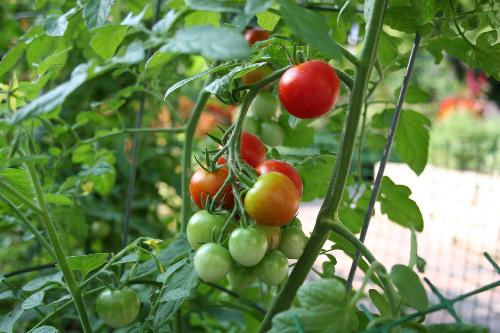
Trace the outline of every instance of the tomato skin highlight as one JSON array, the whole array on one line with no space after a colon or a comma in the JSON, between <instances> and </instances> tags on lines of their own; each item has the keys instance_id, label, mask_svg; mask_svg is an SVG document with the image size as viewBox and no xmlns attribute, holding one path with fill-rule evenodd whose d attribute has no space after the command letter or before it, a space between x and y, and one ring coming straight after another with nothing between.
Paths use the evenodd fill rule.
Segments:
<instances>
[{"instance_id":1,"label":"tomato skin highlight","mask_svg":"<svg viewBox=\"0 0 500 333\"><path fill-rule=\"evenodd\" d=\"M231 267L231 258L228 250L220 244L212 243L206 243L197 250L194 257L194 268L200 279L206 282L216 283L226 275Z\"/></svg>"},{"instance_id":2,"label":"tomato skin highlight","mask_svg":"<svg viewBox=\"0 0 500 333\"><path fill-rule=\"evenodd\" d=\"M229 252L235 262L242 266L249 267L254 266L260 262L265 255L268 247L268 241L265 232L256 228L237 228L230 235L228 244Z\"/></svg>"},{"instance_id":3,"label":"tomato skin highlight","mask_svg":"<svg viewBox=\"0 0 500 333\"><path fill-rule=\"evenodd\" d=\"M96 301L96 311L100 319L104 321L108 325L114 328L118 328L127 326L135 321L140 309L140 302L134 290L128 287L122 287L124 288L112 290L108 288L101 292Z\"/></svg>"},{"instance_id":4,"label":"tomato skin highlight","mask_svg":"<svg viewBox=\"0 0 500 333\"><path fill-rule=\"evenodd\" d=\"M259 165L256 169L257 173L260 175L266 174L270 172L278 172L283 174L289 178L294 183L298 190L301 197L303 190L303 184L300 175L294 167L286 162L277 160L266 160Z\"/></svg>"},{"instance_id":5,"label":"tomato skin highlight","mask_svg":"<svg viewBox=\"0 0 500 333\"><path fill-rule=\"evenodd\" d=\"M305 248L308 239L300 227L290 226L282 231L282 236L281 241L279 245L279 249L287 258L292 259L299 259L303 252Z\"/></svg>"},{"instance_id":6,"label":"tomato skin highlight","mask_svg":"<svg viewBox=\"0 0 500 333\"><path fill-rule=\"evenodd\" d=\"M228 175L228 168L226 167L216 169L213 173L211 173L201 168L196 171L191 177L189 187L191 196L193 200L199 208L203 208L203 206L206 202L208 197L213 198L222 186ZM234 206L234 200L232 192L231 183L224 190L217 203L222 205L223 208L230 209Z\"/></svg>"},{"instance_id":7,"label":"tomato skin highlight","mask_svg":"<svg viewBox=\"0 0 500 333\"><path fill-rule=\"evenodd\" d=\"M256 167L265 160L266 150L265 146L259 138L255 135L243 130L241 138L241 145L240 149L241 153L241 158L252 167ZM217 162L220 166L226 163L226 160L224 156L221 156Z\"/></svg>"},{"instance_id":8,"label":"tomato skin highlight","mask_svg":"<svg viewBox=\"0 0 500 333\"><path fill-rule=\"evenodd\" d=\"M222 214L211 214L205 210L201 210L192 215L188 222L186 232L189 243L193 249L197 249L204 244L212 241L212 234L216 237L218 237L221 230L227 220L227 216Z\"/></svg>"},{"instance_id":9,"label":"tomato skin highlight","mask_svg":"<svg viewBox=\"0 0 500 333\"><path fill-rule=\"evenodd\" d=\"M294 217L298 210L300 199L299 193L293 182L286 176L280 173L274 172L270 172L263 175L259 176L255 184L250 189L245 196L244 205L248 215L255 219L258 224L269 226L278 226L288 224Z\"/></svg>"},{"instance_id":10,"label":"tomato skin highlight","mask_svg":"<svg viewBox=\"0 0 500 333\"><path fill-rule=\"evenodd\" d=\"M340 91L340 81L334 69L326 62L319 60L313 60L295 66L289 69L284 73L279 82L279 97L282 104L289 113L301 119L308 119L320 117L331 111L338 99Z\"/></svg>"},{"instance_id":11,"label":"tomato skin highlight","mask_svg":"<svg viewBox=\"0 0 500 333\"><path fill-rule=\"evenodd\" d=\"M269 38L271 34L267 31L259 28L251 28L253 29L249 29L246 31L244 36L247 42L250 46L256 43L256 42L265 40Z\"/></svg>"},{"instance_id":12,"label":"tomato skin highlight","mask_svg":"<svg viewBox=\"0 0 500 333\"><path fill-rule=\"evenodd\" d=\"M286 258L283 254L278 251L274 251L267 254L257 267L257 274L260 280L264 283L271 285L277 285L283 282L287 278L288 274L288 262Z\"/></svg>"}]
</instances>

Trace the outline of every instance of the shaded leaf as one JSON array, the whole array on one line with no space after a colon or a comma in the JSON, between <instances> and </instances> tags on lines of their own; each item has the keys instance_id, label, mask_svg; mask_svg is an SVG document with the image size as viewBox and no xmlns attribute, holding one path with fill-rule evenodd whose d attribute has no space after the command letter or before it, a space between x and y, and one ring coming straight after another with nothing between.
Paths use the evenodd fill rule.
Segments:
<instances>
[{"instance_id":1,"label":"shaded leaf","mask_svg":"<svg viewBox=\"0 0 500 333\"><path fill-rule=\"evenodd\" d=\"M301 38L305 42L309 44L323 53L328 57L341 58L341 53L338 47L332 40L329 34L329 26L324 17L319 14L299 6L294 2L287 0L281 0L281 14L284 19L294 34Z\"/></svg>"},{"instance_id":2,"label":"shaded leaf","mask_svg":"<svg viewBox=\"0 0 500 333\"><path fill-rule=\"evenodd\" d=\"M383 177L379 199L381 206L381 211L388 216L390 220L403 226L408 228L412 227L421 232L423 229L423 219L419 208L415 202L408 197L411 195L411 190L407 187L403 185L396 185L389 177L385 176Z\"/></svg>"},{"instance_id":3,"label":"shaded leaf","mask_svg":"<svg viewBox=\"0 0 500 333\"><path fill-rule=\"evenodd\" d=\"M31 295L23 301L22 306L21 304L22 309L26 310L34 308L42 304L43 304L43 300L46 293L42 290L38 292Z\"/></svg>"},{"instance_id":4,"label":"shaded leaf","mask_svg":"<svg viewBox=\"0 0 500 333\"><path fill-rule=\"evenodd\" d=\"M63 276L61 272L59 272L49 275L42 276L35 278L24 285L22 288L25 291L35 291L50 284L54 284L62 286L63 284L63 279L62 281Z\"/></svg>"},{"instance_id":5,"label":"shaded leaf","mask_svg":"<svg viewBox=\"0 0 500 333\"><path fill-rule=\"evenodd\" d=\"M111 11L112 6L115 0L90 0L85 6L83 10L83 18L86 25L88 29L92 29L100 26L106 23L108 17Z\"/></svg>"},{"instance_id":6,"label":"shaded leaf","mask_svg":"<svg viewBox=\"0 0 500 333\"><path fill-rule=\"evenodd\" d=\"M246 42L239 32L228 28L217 28L210 26L195 26L179 30L160 50L163 52L171 52L193 54L199 54L215 60L223 60L242 59L249 58L250 50Z\"/></svg>"},{"instance_id":7,"label":"shaded leaf","mask_svg":"<svg viewBox=\"0 0 500 333\"><path fill-rule=\"evenodd\" d=\"M429 302L426 291L421 282L417 274L408 267L403 265L396 265L392 267L390 275L401 296L406 304L420 311L425 311L429 306Z\"/></svg>"},{"instance_id":8,"label":"shaded leaf","mask_svg":"<svg viewBox=\"0 0 500 333\"><path fill-rule=\"evenodd\" d=\"M235 2L226 0L185 0L186 4L191 8L197 10L202 10L220 12L227 12L240 13L241 11Z\"/></svg>"},{"instance_id":9,"label":"shaded leaf","mask_svg":"<svg viewBox=\"0 0 500 333\"><path fill-rule=\"evenodd\" d=\"M438 324L426 326L429 333L489 333L489 328L479 325L468 324L458 323L450 323L448 324Z\"/></svg>"},{"instance_id":10,"label":"shaded leaf","mask_svg":"<svg viewBox=\"0 0 500 333\"><path fill-rule=\"evenodd\" d=\"M69 11L62 15L57 16L50 16L45 20L44 24L44 28L48 36L63 36L67 28L69 23L68 18L75 14L77 11L76 7L69 10Z\"/></svg>"},{"instance_id":11,"label":"shaded leaf","mask_svg":"<svg viewBox=\"0 0 500 333\"><path fill-rule=\"evenodd\" d=\"M297 293L297 298L301 307L309 308L313 308L320 305L329 306L340 304L341 302L345 300L345 289L343 284L339 280L333 279L319 279L305 284L300 287Z\"/></svg>"},{"instance_id":12,"label":"shaded leaf","mask_svg":"<svg viewBox=\"0 0 500 333\"><path fill-rule=\"evenodd\" d=\"M304 187L302 198L303 203L319 198L323 198L325 196L335 160L335 157L331 155L320 155L308 157L298 164L295 167L302 179Z\"/></svg>"}]
</instances>

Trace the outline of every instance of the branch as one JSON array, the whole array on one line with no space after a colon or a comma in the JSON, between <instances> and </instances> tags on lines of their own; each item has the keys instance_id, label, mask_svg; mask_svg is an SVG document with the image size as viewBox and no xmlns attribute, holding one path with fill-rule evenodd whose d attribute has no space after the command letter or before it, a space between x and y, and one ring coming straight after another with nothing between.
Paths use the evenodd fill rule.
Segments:
<instances>
[{"instance_id":1,"label":"branch","mask_svg":"<svg viewBox=\"0 0 500 333\"><path fill-rule=\"evenodd\" d=\"M297 291L306 278L330 233L331 224L331 217L337 213L349 173L356 135L370 75L377 56L378 45L384 17L387 0L374 0L373 6L365 37L365 43L360 58L359 64L356 68L356 73L349 103L349 109L339 153L338 158L330 179L328 191L316 220L316 224L304 251L292 272L287 282L273 303L260 328L261 333L266 332L271 326L271 322L274 315L290 307Z\"/></svg>"}]
</instances>

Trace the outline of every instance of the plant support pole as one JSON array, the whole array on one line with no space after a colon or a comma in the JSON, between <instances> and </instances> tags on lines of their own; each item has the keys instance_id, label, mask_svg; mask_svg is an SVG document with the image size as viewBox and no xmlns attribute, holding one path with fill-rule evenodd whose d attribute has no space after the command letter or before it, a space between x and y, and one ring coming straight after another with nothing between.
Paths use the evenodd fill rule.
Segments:
<instances>
[{"instance_id":1,"label":"plant support pole","mask_svg":"<svg viewBox=\"0 0 500 333\"><path fill-rule=\"evenodd\" d=\"M349 172L358 126L369 80L377 55L379 39L383 23L387 0L374 0L366 30L365 42L356 71L353 88L351 93L346 123L337 161L330 180L326 196L316 220L316 224L304 251L294 268L287 282L271 306L260 328L261 333L268 331L271 326L271 322L274 315L289 308L298 289L305 280L330 233L332 218L336 215Z\"/></svg>"},{"instance_id":2,"label":"plant support pole","mask_svg":"<svg viewBox=\"0 0 500 333\"><path fill-rule=\"evenodd\" d=\"M368 208L365 214L364 220L359 239L362 243L365 240L375 204L379 194L382 180L384 175L385 168L389 157L399 121L405 96L406 94L410 79L416 56L420 41L420 35L416 34L408 62L401 89L396 106L387 140L385 145L382 159L379 165ZM346 284L346 290L348 291L352 288L352 284L358 264L361 254L357 250L354 259L352 263Z\"/></svg>"}]
</instances>

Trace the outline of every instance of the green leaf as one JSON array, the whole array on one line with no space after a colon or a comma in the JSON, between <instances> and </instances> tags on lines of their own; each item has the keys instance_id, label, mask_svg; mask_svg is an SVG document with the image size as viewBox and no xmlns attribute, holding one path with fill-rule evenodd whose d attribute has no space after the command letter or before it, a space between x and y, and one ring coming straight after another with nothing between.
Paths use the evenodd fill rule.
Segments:
<instances>
[{"instance_id":1,"label":"green leaf","mask_svg":"<svg viewBox=\"0 0 500 333\"><path fill-rule=\"evenodd\" d=\"M52 54L46 57L38 64L37 69L37 74L41 75L45 74L47 71L52 70L57 72L64 67L66 63L68 55L69 48L66 49L58 50Z\"/></svg>"},{"instance_id":2,"label":"green leaf","mask_svg":"<svg viewBox=\"0 0 500 333\"><path fill-rule=\"evenodd\" d=\"M212 73L213 74L230 68L234 66L233 65L223 64L208 69L197 74L182 80L169 87L166 92L164 97L165 99L172 93L183 86L189 83L202 77Z\"/></svg>"},{"instance_id":3,"label":"green leaf","mask_svg":"<svg viewBox=\"0 0 500 333\"><path fill-rule=\"evenodd\" d=\"M200 54L206 57L216 60L224 60L243 59L248 58L250 54L250 50L246 42L239 32L228 28L217 28L210 26L195 26L177 31L174 37L167 42L160 50L164 52L170 51L171 52L193 54Z\"/></svg>"},{"instance_id":4,"label":"green leaf","mask_svg":"<svg viewBox=\"0 0 500 333\"><path fill-rule=\"evenodd\" d=\"M345 300L345 289L343 284L339 280L333 279L320 279L305 284L300 287L297 293L297 298L301 307L310 308L321 305L328 306L340 304L341 302Z\"/></svg>"},{"instance_id":5,"label":"green leaf","mask_svg":"<svg viewBox=\"0 0 500 333\"><path fill-rule=\"evenodd\" d=\"M70 80L62 84L42 95L18 111L9 119L12 124L17 124L30 118L42 115L52 111L63 103L67 96L84 83L87 77L87 70L89 65L85 64L81 64L73 70Z\"/></svg>"},{"instance_id":6,"label":"green leaf","mask_svg":"<svg viewBox=\"0 0 500 333\"><path fill-rule=\"evenodd\" d=\"M158 50L150 57L146 63L145 68L146 70L150 70L163 66L174 59L176 55L174 53L170 52L163 52L159 50Z\"/></svg>"},{"instance_id":7,"label":"green leaf","mask_svg":"<svg viewBox=\"0 0 500 333\"><path fill-rule=\"evenodd\" d=\"M141 40L137 40L129 44L123 54L112 57L112 62L118 64L134 64L142 61L145 57L145 52L144 45Z\"/></svg>"},{"instance_id":8,"label":"green leaf","mask_svg":"<svg viewBox=\"0 0 500 333\"><path fill-rule=\"evenodd\" d=\"M273 1L274 0L249 0L245 2L244 12L248 15L254 15L265 11L272 5Z\"/></svg>"},{"instance_id":9,"label":"green leaf","mask_svg":"<svg viewBox=\"0 0 500 333\"><path fill-rule=\"evenodd\" d=\"M326 55L328 57L340 59L341 55L340 49L338 47L332 40L329 34L329 25L323 16L319 14L299 6L292 1L288 0L280 0L281 8L281 15L294 34L301 38L302 40Z\"/></svg>"},{"instance_id":10,"label":"green leaf","mask_svg":"<svg viewBox=\"0 0 500 333\"><path fill-rule=\"evenodd\" d=\"M412 33L418 32L422 35L428 34L432 29L432 23L427 23L423 24L419 23L420 18L424 22L428 22L428 13L422 12L422 16L418 7L414 6L405 6L392 6L388 8L386 12L385 17L384 23L392 28L403 32Z\"/></svg>"},{"instance_id":11,"label":"green leaf","mask_svg":"<svg viewBox=\"0 0 500 333\"><path fill-rule=\"evenodd\" d=\"M418 112L411 110L402 110L395 138L395 149L399 157L417 174L421 174L427 164L429 144L429 134L430 120L425 116ZM395 111L394 109L385 109L382 113L374 115L372 119L372 126L376 128L389 128Z\"/></svg>"},{"instance_id":12,"label":"green leaf","mask_svg":"<svg viewBox=\"0 0 500 333\"><path fill-rule=\"evenodd\" d=\"M129 27L120 25L107 25L95 29L90 41L90 45L93 50L100 56L105 59L111 58L115 54L116 50L125 37L125 36Z\"/></svg>"},{"instance_id":13,"label":"green leaf","mask_svg":"<svg viewBox=\"0 0 500 333\"><path fill-rule=\"evenodd\" d=\"M241 11L237 5L234 1L226 0L185 0L185 2L191 9L200 10L220 12L227 12L240 13Z\"/></svg>"},{"instance_id":14,"label":"green leaf","mask_svg":"<svg viewBox=\"0 0 500 333\"><path fill-rule=\"evenodd\" d=\"M163 294L159 296L161 302L157 310L154 315L153 324L153 329L155 332L165 325L165 324L178 310L186 298L190 296L192 290L198 285L199 280L192 263L184 263L181 267L168 277L169 278L165 281L166 286L163 290Z\"/></svg>"},{"instance_id":15,"label":"green leaf","mask_svg":"<svg viewBox=\"0 0 500 333\"><path fill-rule=\"evenodd\" d=\"M318 155L316 156L312 156L305 159L295 166L301 177L303 182L304 188L302 199L303 202L311 201L318 198L322 198L325 196L331 174L335 161L335 157L331 155Z\"/></svg>"},{"instance_id":16,"label":"green leaf","mask_svg":"<svg viewBox=\"0 0 500 333\"><path fill-rule=\"evenodd\" d=\"M430 120L425 116L418 112L410 110L403 110L401 115L396 134L396 151L401 159L410 166L410 167L417 175L421 174L427 164L429 144L429 134Z\"/></svg>"},{"instance_id":17,"label":"green leaf","mask_svg":"<svg viewBox=\"0 0 500 333\"><path fill-rule=\"evenodd\" d=\"M3 57L0 63L0 79L13 67L17 64L18 61L24 53L25 50L27 46L24 42L18 42L15 46L10 49Z\"/></svg>"},{"instance_id":18,"label":"green leaf","mask_svg":"<svg viewBox=\"0 0 500 333\"><path fill-rule=\"evenodd\" d=\"M280 124L285 130L285 138L283 144L283 146L289 147L302 148L310 147L314 141L314 135L315 129L311 126L309 121L302 121L300 120L295 123L293 127L289 125L289 122L283 123L280 118Z\"/></svg>"},{"instance_id":19,"label":"green leaf","mask_svg":"<svg viewBox=\"0 0 500 333\"><path fill-rule=\"evenodd\" d=\"M83 10L83 18L86 25L88 29L92 29L100 26L107 22L107 18L111 11L112 6L115 0L90 0L85 6Z\"/></svg>"},{"instance_id":20,"label":"green leaf","mask_svg":"<svg viewBox=\"0 0 500 333\"><path fill-rule=\"evenodd\" d=\"M374 305L376 306L379 311L381 317L390 317L392 313L391 314L391 309L389 301L380 293L375 289L370 289L369 292L369 296Z\"/></svg>"},{"instance_id":21,"label":"green leaf","mask_svg":"<svg viewBox=\"0 0 500 333\"><path fill-rule=\"evenodd\" d=\"M403 185L396 185L389 177L385 176L383 177L379 199L381 206L381 211L388 216L390 220L405 227L409 228L413 227L416 230L420 232L423 230L423 220L422 215L415 201L409 198L411 194L411 190L407 187Z\"/></svg>"},{"instance_id":22,"label":"green leaf","mask_svg":"<svg viewBox=\"0 0 500 333\"><path fill-rule=\"evenodd\" d=\"M29 292L38 290L50 284L54 284L59 286L63 286L63 276L61 272L58 272L54 274L37 277L25 284L22 288L25 291Z\"/></svg>"},{"instance_id":23,"label":"green leaf","mask_svg":"<svg viewBox=\"0 0 500 333\"><path fill-rule=\"evenodd\" d=\"M24 308L23 310L20 306L18 306L6 315L5 316L1 318L0 323L0 332L12 333L13 331L14 325L24 312Z\"/></svg>"},{"instance_id":24,"label":"green leaf","mask_svg":"<svg viewBox=\"0 0 500 333\"><path fill-rule=\"evenodd\" d=\"M43 304L43 300L46 293L42 290L31 295L23 301L22 306L21 304L22 309L27 310L34 308L42 304Z\"/></svg>"},{"instance_id":25,"label":"green leaf","mask_svg":"<svg viewBox=\"0 0 500 333\"><path fill-rule=\"evenodd\" d=\"M354 311L344 304L340 306L320 307L315 307L311 309L296 308L277 314L272 321L272 329L267 333L298 333L297 327L300 326L303 332L312 333L352 333L357 332L358 326L358 319Z\"/></svg>"},{"instance_id":26,"label":"green leaf","mask_svg":"<svg viewBox=\"0 0 500 333\"><path fill-rule=\"evenodd\" d=\"M199 25L209 25L215 27L220 27L220 20L221 16L220 13L215 12L199 11L195 12L191 13L185 17L185 26L187 27Z\"/></svg>"},{"instance_id":27,"label":"green leaf","mask_svg":"<svg viewBox=\"0 0 500 333\"><path fill-rule=\"evenodd\" d=\"M476 42L475 56L476 62L484 71L488 75L493 76L496 80L500 80L500 43L497 42L497 38L498 34L496 30L489 30L491 31L484 32L477 37Z\"/></svg>"},{"instance_id":28,"label":"green leaf","mask_svg":"<svg viewBox=\"0 0 500 333\"><path fill-rule=\"evenodd\" d=\"M90 272L102 266L106 261L109 255L108 253L95 253L87 255L79 256L73 256L67 257L69 266L71 270L78 270L82 272L86 276Z\"/></svg>"},{"instance_id":29,"label":"green leaf","mask_svg":"<svg viewBox=\"0 0 500 333\"><path fill-rule=\"evenodd\" d=\"M59 16L55 15L56 16L50 16L45 20L44 25L44 29L48 36L63 36L67 28L69 23L68 18L75 14L78 10L75 8L73 8L64 14Z\"/></svg>"},{"instance_id":30,"label":"green leaf","mask_svg":"<svg viewBox=\"0 0 500 333\"><path fill-rule=\"evenodd\" d=\"M59 330L51 326L40 326L32 331L32 333L58 333L59 331Z\"/></svg>"},{"instance_id":31,"label":"green leaf","mask_svg":"<svg viewBox=\"0 0 500 333\"><path fill-rule=\"evenodd\" d=\"M79 243L83 243L87 237L88 233L88 226L86 220L85 214L81 208L75 205L70 207L68 206L58 206L51 209L51 213L61 229L63 235L62 240L67 246L70 239L70 235L72 239L76 239Z\"/></svg>"},{"instance_id":32,"label":"green leaf","mask_svg":"<svg viewBox=\"0 0 500 333\"><path fill-rule=\"evenodd\" d=\"M406 103L428 103L431 98L431 97L428 92L424 91L419 86L410 84L407 89L406 95L404 101ZM397 98L399 95L401 88L401 86L394 91L394 96Z\"/></svg>"},{"instance_id":33,"label":"green leaf","mask_svg":"<svg viewBox=\"0 0 500 333\"><path fill-rule=\"evenodd\" d=\"M489 329L486 327L478 325L459 323L450 323L448 324L438 324L426 326L429 333L489 333Z\"/></svg>"},{"instance_id":34,"label":"green leaf","mask_svg":"<svg viewBox=\"0 0 500 333\"><path fill-rule=\"evenodd\" d=\"M47 204L52 204L60 206L70 206L73 204L73 200L65 195L49 193L45 193L47 194L44 194L44 199Z\"/></svg>"},{"instance_id":35,"label":"green leaf","mask_svg":"<svg viewBox=\"0 0 500 333\"><path fill-rule=\"evenodd\" d=\"M274 30L275 26L276 26L280 19L280 16L275 14L268 11L264 11L266 12L258 13L257 16L257 22L259 26L266 30L270 31Z\"/></svg>"},{"instance_id":36,"label":"green leaf","mask_svg":"<svg viewBox=\"0 0 500 333\"><path fill-rule=\"evenodd\" d=\"M0 180L3 182L8 184L26 197L30 199L35 204L35 194L31 180L28 175L25 169L21 167L22 168L7 168L0 171ZM15 198L10 196L6 193L3 193L3 195L13 202L15 205L19 205L22 203ZM3 205L3 203L0 204Z\"/></svg>"},{"instance_id":37,"label":"green leaf","mask_svg":"<svg viewBox=\"0 0 500 333\"><path fill-rule=\"evenodd\" d=\"M392 267L390 275L402 298L405 303L406 304L420 311L425 311L429 306L429 302L426 291L419 279L418 275L408 267L403 265L396 265Z\"/></svg>"}]
</instances>

